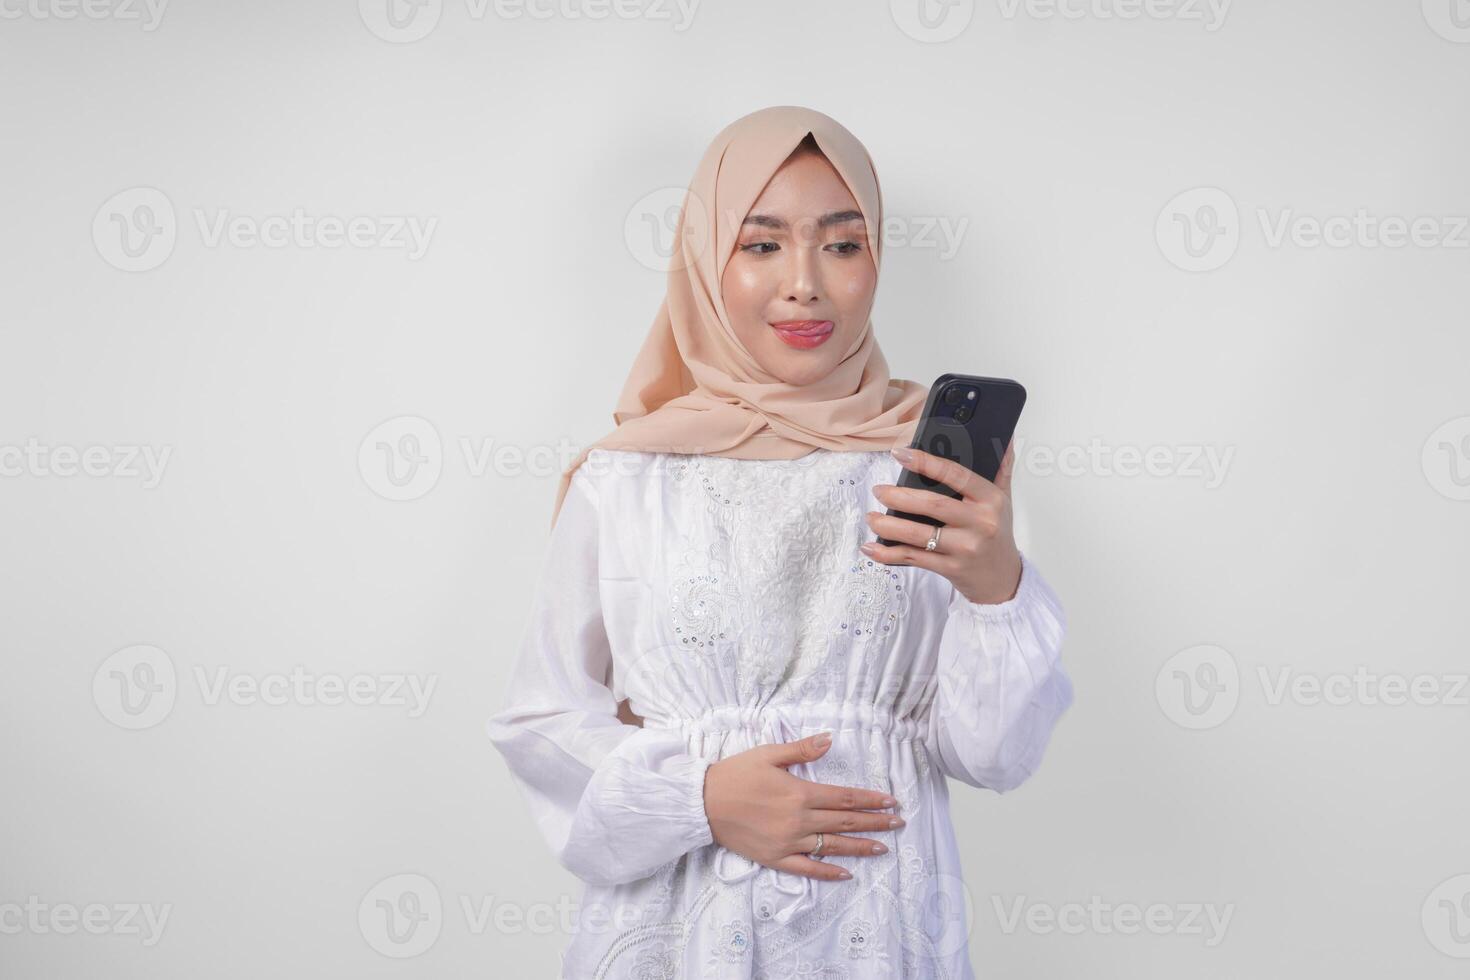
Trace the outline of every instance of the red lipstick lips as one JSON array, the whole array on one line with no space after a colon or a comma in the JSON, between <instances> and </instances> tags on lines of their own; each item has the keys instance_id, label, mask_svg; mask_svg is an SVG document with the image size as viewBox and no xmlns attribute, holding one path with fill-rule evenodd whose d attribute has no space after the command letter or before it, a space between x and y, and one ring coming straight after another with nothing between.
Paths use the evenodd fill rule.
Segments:
<instances>
[{"instance_id":1,"label":"red lipstick lips","mask_svg":"<svg viewBox=\"0 0 1470 980\"><path fill-rule=\"evenodd\" d=\"M829 338L835 326L831 320L797 320L795 321L782 321L770 324L780 339L789 346L800 349L809 349L817 347Z\"/></svg>"}]
</instances>

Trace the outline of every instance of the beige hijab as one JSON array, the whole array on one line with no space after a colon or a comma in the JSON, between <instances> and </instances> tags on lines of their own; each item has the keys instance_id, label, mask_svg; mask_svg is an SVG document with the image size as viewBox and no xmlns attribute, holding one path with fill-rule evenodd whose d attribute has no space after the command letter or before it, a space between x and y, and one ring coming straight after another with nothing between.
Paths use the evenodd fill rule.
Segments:
<instances>
[{"instance_id":1,"label":"beige hijab","mask_svg":"<svg viewBox=\"0 0 1470 980\"><path fill-rule=\"evenodd\" d=\"M868 246L877 270L881 270L883 209L877 174L866 148L844 126L822 113L799 106L774 106L742 116L719 133L704 154L686 194L678 220L666 296L636 358L613 413L616 429L586 448L561 477L552 520L554 525L574 472L594 448L699 454L746 459L794 459L818 449L869 451L909 445L929 388L914 381L892 379L869 320L829 375L807 385L790 385L765 372L736 337L724 307L720 283L743 220L771 177L809 132L847 185L864 216Z\"/></svg>"}]
</instances>

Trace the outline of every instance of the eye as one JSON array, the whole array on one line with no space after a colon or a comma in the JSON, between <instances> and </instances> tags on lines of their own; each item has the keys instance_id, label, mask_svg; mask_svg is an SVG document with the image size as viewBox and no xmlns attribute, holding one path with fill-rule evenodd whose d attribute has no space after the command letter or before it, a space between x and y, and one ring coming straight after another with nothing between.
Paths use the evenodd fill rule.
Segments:
<instances>
[{"instance_id":1,"label":"eye","mask_svg":"<svg viewBox=\"0 0 1470 980\"><path fill-rule=\"evenodd\" d=\"M862 251L862 246L856 242L848 241L835 243L831 247L839 250L839 254L845 255L849 255Z\"/></svg>"},{"instance_id":2,"label":"eye","mask_svg":"<svg viewBox=\"0 0 1470 980\"><path fill-rule=\"evenodd\" d=\"M768 246L773 250L779 247L773 242L766 241L752 243L740 246L740 251L745 252L755 252L755 254L769 254L769 252L758 250Z\"/></svg>"}]
</instances>

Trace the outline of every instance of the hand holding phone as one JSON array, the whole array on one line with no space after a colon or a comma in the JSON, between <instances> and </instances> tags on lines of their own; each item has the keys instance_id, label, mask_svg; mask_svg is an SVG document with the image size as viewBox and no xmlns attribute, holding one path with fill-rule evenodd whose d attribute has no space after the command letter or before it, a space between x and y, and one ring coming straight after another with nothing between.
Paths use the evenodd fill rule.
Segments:
<instances>
[{"instance_id":1,"label":"hand holding phone","mask_svg":"<svg viewBox=\"0 0 1470 980\"><path fill-rule=\"evenodd\" d=\"M947 373L939 377L931 387L911 447L956 462L992 482L996 479L1026 399L1025 389L1013 380ZM952 487L904 468L895 486L923 489L959 499L961 494ZM886 514L935 526L943 526L943 522L928 515L909 513L888 508ZM893 545L902 543L878 537L878 544Z\"/></svg>"}]
</instances>

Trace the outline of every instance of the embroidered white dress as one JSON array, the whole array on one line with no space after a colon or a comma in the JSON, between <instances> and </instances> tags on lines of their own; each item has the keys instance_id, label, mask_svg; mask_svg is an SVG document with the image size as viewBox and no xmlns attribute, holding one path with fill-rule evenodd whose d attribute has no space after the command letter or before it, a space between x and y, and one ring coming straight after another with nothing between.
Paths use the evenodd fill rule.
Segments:
<instances>
[{"instance_id":1,"label":"embroidered white dress","mask_svg":"<svg viewBox=\"0 0 1470 980\"><path fill-rule=\"evenodd\" d=\"M875 483L895 483L901 467L888 453L815 451L797 460L756 460L596 449L575 473L551 539L504 707L487 726L559 862L586 883L576 931L562 957L563 980L795 980L970 980L963 884L945 777L1001 792L1017 786L1037 768L1056 722L1073 700L1072 686L1059 658L1066 623L1058 600L1026 557L1017 596L998 606L972 603L936 572L872 561L857 546L874 537L862 515L885 507L870 492ZM820 881L767 868L714 844L703 806L703 773L712 762L763 743L796 739L831 730L834 743L819 761L787 770L809 781L882 790L896 797L906 824L895 831L859 834L888 844L885 855L822 858L853 873L849 881ZM615 713L626 696L644 727L622 724Z\"/></svg>"}]
</instances>

